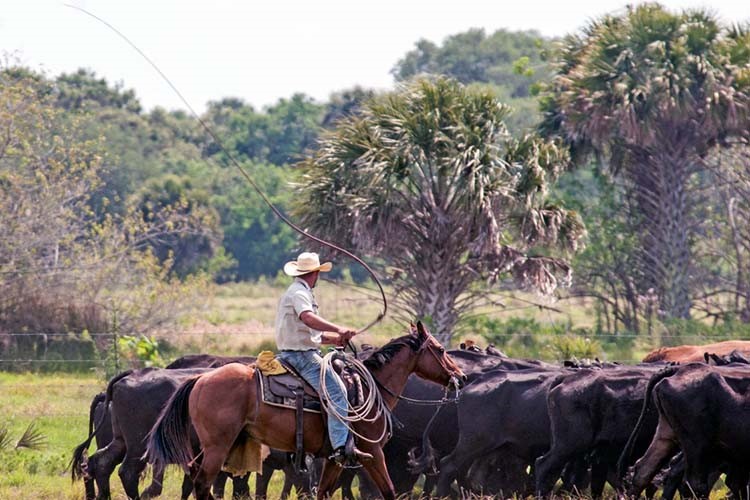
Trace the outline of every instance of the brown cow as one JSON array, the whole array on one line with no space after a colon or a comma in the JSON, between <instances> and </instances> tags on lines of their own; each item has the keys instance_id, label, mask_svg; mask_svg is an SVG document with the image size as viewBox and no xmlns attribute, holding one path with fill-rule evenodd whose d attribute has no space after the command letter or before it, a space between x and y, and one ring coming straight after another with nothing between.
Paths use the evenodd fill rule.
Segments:
<instances>
[{"instance_id":1,"label":"brown cow","mask_svg":"<svg viewBox=\"0 0 750 500\"><path fill-rule=\"evenodd\" d=\"M642 361L647 363L656 362L678 362L682 363L699 362L704 362L704 353L713 353L720 356L724 356L735 350L737 350L746 355L750 355L750 341L734 340L702 345L685 345L673 347L661 347L649 353Z\"/></svg>"}]
</instances>

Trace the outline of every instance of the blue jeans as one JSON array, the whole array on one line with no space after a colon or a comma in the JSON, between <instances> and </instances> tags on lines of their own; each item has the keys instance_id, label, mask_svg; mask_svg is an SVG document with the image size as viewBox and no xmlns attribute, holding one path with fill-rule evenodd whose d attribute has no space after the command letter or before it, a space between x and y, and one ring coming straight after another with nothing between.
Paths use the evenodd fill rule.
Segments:
<instances>
[{"instance_id":1,"label":"blue jeans","mask_svg":"<svg viewBox=\"0 0 750 500\"><path fill-rule=\"evenodd\" d=\"M301 376L318 392L320 392L320 377L322 357L314 350L306 351L281 351L276 356L287 362L296 369ZM326 385L331 403L338 408L346 408L348 404L345 387L339 377L332 371L327 371L326 376ZM328 418L328 432L333 450L345 445L349 431L345 424L334 416L329 413Z\"/></svg>"}]
</instances>

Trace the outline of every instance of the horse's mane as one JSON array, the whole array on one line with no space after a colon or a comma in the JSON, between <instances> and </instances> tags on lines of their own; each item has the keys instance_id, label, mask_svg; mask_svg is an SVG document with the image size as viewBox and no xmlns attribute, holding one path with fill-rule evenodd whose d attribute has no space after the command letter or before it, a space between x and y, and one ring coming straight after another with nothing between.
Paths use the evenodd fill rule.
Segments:
<instances>
[{"instance_id":1,"label":"horse's mane","mask_svg":"<svg viewBox=\"0 0 750 500\"><path fill-rule=\"evenodd\" d=\"M364 365L370 370L375 370L381 368L391 360L406 345L414 352L418 351L424 341L415 335L408 334L392 340L379 349L373 350L371 354L363 360Z\"/></svg>"}]
</instances>

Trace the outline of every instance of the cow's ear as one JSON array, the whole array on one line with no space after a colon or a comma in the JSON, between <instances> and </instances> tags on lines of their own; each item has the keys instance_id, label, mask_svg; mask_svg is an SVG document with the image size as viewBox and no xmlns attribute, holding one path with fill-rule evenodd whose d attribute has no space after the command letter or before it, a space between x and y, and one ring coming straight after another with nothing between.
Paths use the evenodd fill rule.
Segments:
<instances>
[{"instance_id":1,"label":"cow's ear","mask_svg":"<svg viewBox=\"0 0 750 500\"><path fill-rule=\"evenodd\" d=\"M424 325L421 321L417 321L417 336L421 339L426 339L429 334L429 333Z\"/></svg>"}]
</instances>

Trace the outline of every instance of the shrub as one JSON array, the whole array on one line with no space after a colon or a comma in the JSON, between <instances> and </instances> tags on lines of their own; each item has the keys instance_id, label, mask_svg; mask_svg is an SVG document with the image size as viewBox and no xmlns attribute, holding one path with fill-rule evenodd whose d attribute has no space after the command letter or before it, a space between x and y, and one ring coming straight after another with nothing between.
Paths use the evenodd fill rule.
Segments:
<instances>
[{"instance_id":1,"label":"shrub","mask_svg":"<svg viewBox=\"0 0 750 500\"><path fill-rule=\"evenodd\" d=\"M160 345L158 341L145 335L135 336L126 335L118 338L117 343L118 349L123 358L132 368L153 367L162 367L166 364L163 359L160 352Z\"/></svg>"},{"instance_id":2,"label":"shrub","mask_svg":"<svg viewBox=\"0 0 750 500\"><path fill-rule=\"evenodd\" d=\"M511 318L504 320L482 316L477 316L467 321L471 335L478 335L484 337L488 342L493 344L510 356L517 357L563 360L574 358L586 358L603 357L602 347L593 331L583 328L573 328L571 322L543 324L532 318Z\"/></svg>"}]
</instances>

